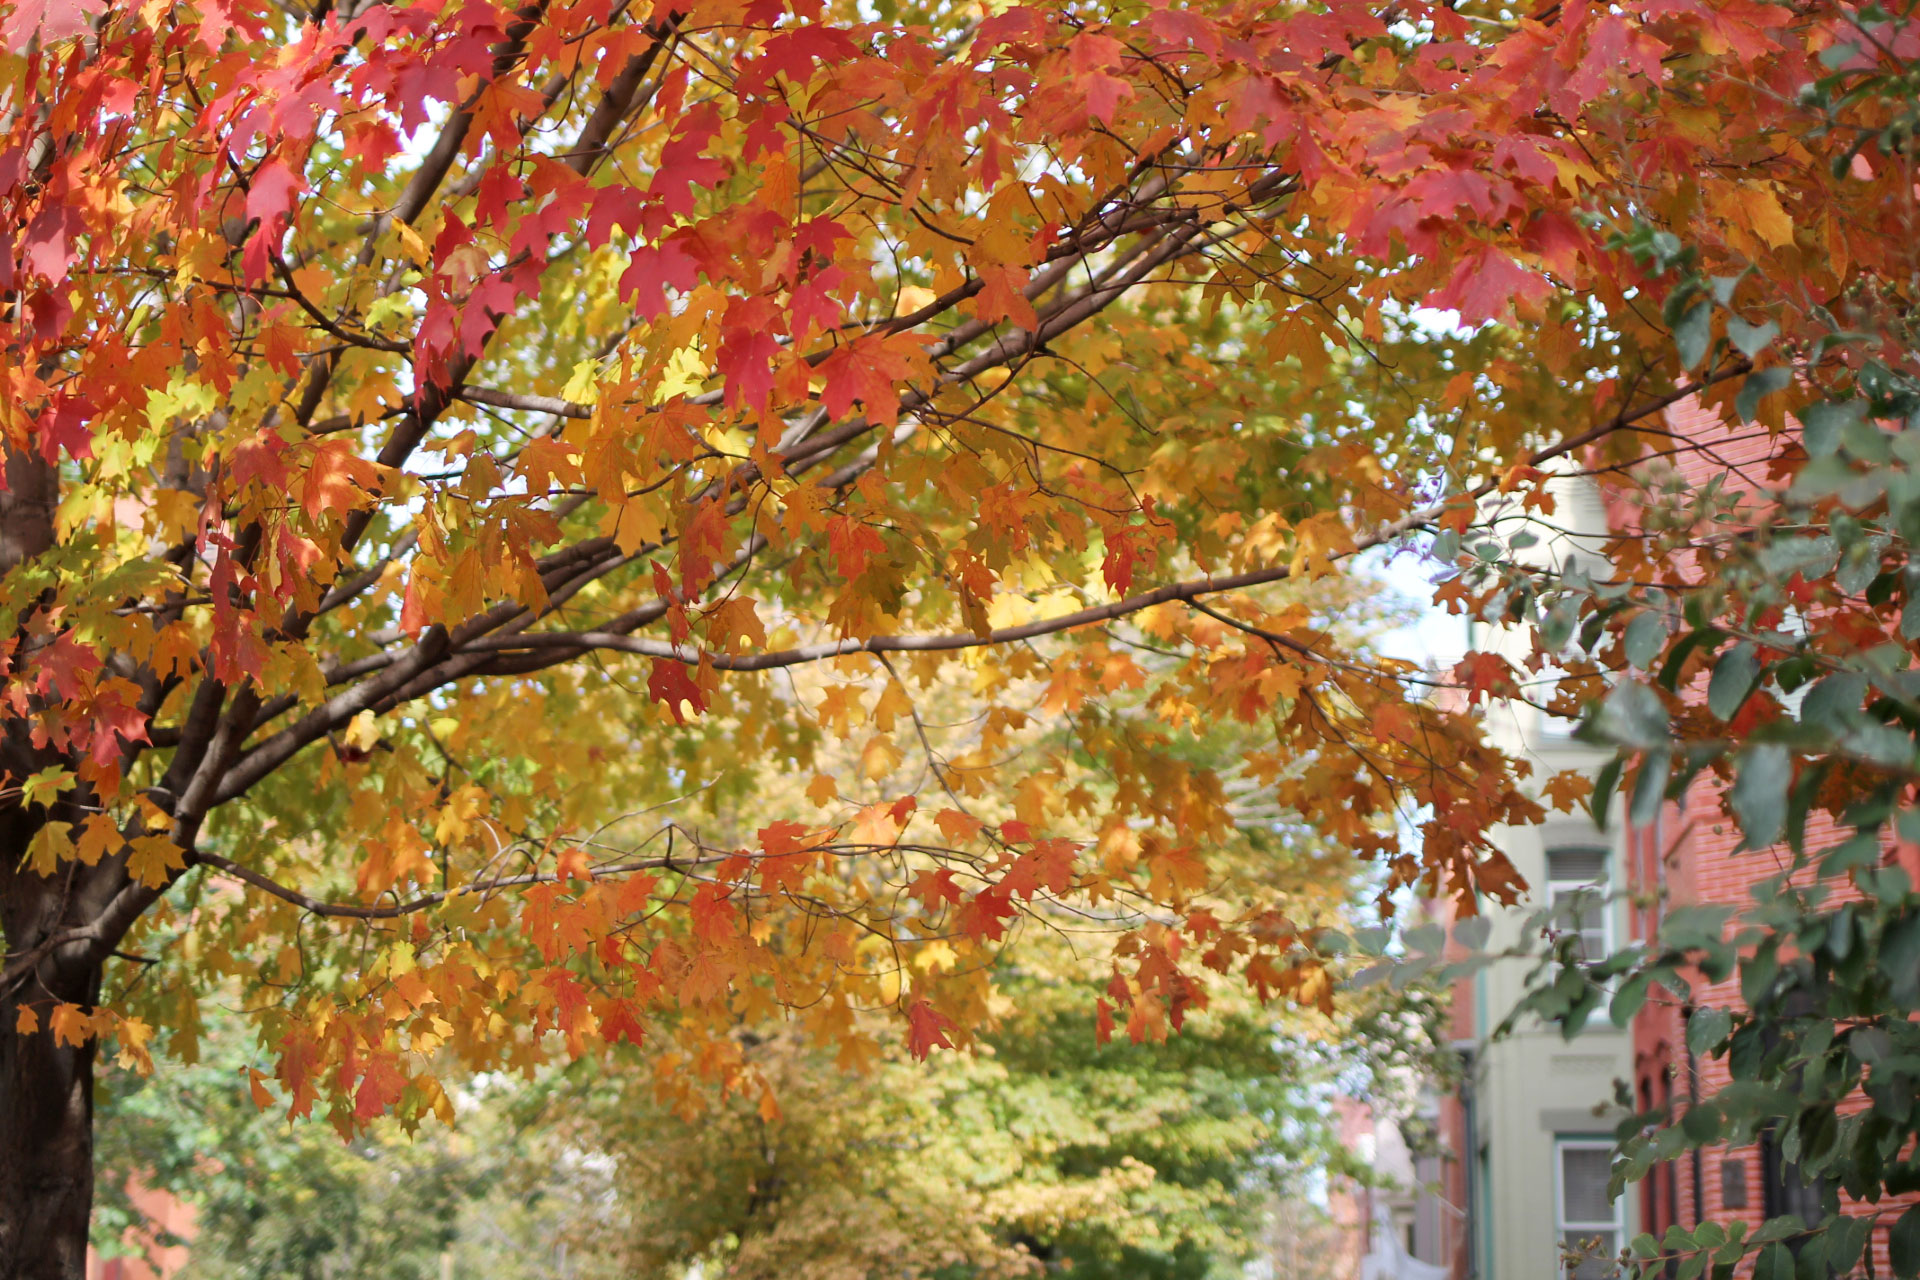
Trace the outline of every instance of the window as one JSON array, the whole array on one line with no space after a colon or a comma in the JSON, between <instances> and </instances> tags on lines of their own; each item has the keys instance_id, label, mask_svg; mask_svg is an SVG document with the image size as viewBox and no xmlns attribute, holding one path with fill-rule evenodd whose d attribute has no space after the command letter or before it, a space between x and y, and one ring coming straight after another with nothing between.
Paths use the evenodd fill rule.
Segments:
<instances>
[{"instance_id":1,"label":"window","mask_svg":"<svg viewBox=\"0 0 1920 1280\"><path fill-rule=\"evenodd\" d=\"M1607 1190L1612 1154L1611 1144L1605 1140L1559 1138L1555 1142L1557 1229L1562 1251L1585 1259L1563 1273L1571 1280L1602 1280L1617 1273L1613 1259L1620 1249L1624 1231L1621 1206L1608 1198Z\"/></svg>"},{"instance_id":2,"label":"window","mask_svg":"<svg viewBox=\"0 0 1920 1280\"><path fill-rule=\"evenodd\" d=\"M1578 956L1586 962L1598 961L1609 953L1611 944L1606 896L1608 850L1603 847L1562 847L1547 850L1548 906L1554 911L1556 927L1572 930L1578 935Z\"/></svg>"},{"instance_id":3,"label":"window","mask_svg":"<svg viewBox=\"0 0 1920 1280\"><path fill-rule=\"evenodd\" d=\"M1744 1209L1748 1207L1746 1164L1742 1158L1728 1157L1721 1160L1719 1167L1721 1178L1721 1205L1723 1209Z\"/></svg>"}]
</instances>

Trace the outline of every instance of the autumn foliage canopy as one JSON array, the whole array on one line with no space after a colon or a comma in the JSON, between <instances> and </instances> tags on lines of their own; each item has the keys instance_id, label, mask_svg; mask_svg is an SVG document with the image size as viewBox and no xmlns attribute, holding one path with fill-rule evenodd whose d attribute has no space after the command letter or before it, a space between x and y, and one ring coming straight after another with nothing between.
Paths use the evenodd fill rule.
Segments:
<instances>
[{"instance_id":1,"label":"autumn foliage canopy","mask_svg":"<svg viewBox=\"0 0 1920 1280\"><path fill-rule=\"evenodd\" d=\"M1221 980L1314 1006L1331 1000L1332 913L1264 868L1258 831L1295 830L1376 863L1379 888L1509 901L1520 888L1492 833L1586 798L1586 779L1532 777L1483 742L1476 706L1528 677L1484 653L1433 681L1370 652L1354 611L1371 549L1470 532L1496 493L1550 519L1549 475L1657 450L1661 409L1686 396L1776 427L1817 388L1835 298L1872 305L1916 242L1905 160L1868 144L1880 99L1811 107L1798 86L1879 57L1841 4L1703 0L1547 3L904 3L348 0L18 0L0 19L0 392L5 708L0 1093L12 1108L87 1069L100 1042L137 1064L158 1024L190 1037L196 996L218 987L259 1020L261 1101L355 1121L446 1108L440 1074L628 1040L666 1046L662 1079L758 1089L731 1029L783 1010L858 1068L888 1023L922 1056L992 1018L992 958L1024 928L1082 937L1104 1030L1157 1038ZM1669 309L1668 247L1731 283L1717 310Z\"/></svg>"}]
</instances>

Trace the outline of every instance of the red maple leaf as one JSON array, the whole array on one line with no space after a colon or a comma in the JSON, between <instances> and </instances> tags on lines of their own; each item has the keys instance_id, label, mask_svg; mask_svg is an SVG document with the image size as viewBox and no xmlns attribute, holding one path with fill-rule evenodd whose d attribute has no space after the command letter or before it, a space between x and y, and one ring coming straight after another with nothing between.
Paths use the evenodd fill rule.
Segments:
<instances>
[{"instance_id":1,"label":"red maple leaf","mask_svg":"<svg viewBox=\"0 0 1920 1280\"><path fill-rule=\"evenodd\" d=\"M1135 96L1132 84L1108 72L1119 67L1125 46L1116 38L1084 31L1071 42L1069 56L1075 71L1074 83L1085 97L1089 115L1105 124L1110 124L1118 104Z\"/></svg>"},{"instance_id":2,"label":"red maple leaf","mask_svg":"<svg viewBox=\"0 0 1920 1280\"><path fill-rule=\"evenodd\" d=\"M48 462L57 463L59 450L63 448L75 460L92 459L91 403L82 397L56 393L34 423L40 442L41 453Z\"/></svg>"},{"instance_id":3,"label":"red maple leaf","mask_svg":"<svg viewBox=\"0 0 1920 1280\"><path fill-rule=\"evenodd\" d=\"M935 1048L953 1048L952 1043L945 1032L954 1029L954 1023L923 1000L917 1000L908 1008L909 1034L909 1049L917 1059L924 1061Z\"/></svg>"},{"instance_id":4,"label":"red maple leaf","mask_svg":"<svg viewBox=\"0 0 1920 1280\"><path fill-rule=\"evenodd\" d=\"M737 914L730 900L731 888L714 883L702 884L694 894L689 906L696 936L708 941L718 943L730 943L735 935Z\"/></svg>"},{"instance_id":5,"label":"red maple leaf","mask_svg":"<svg viewBox=\"0 0 1920 1280\"><path fill-rule=\"evenodd\" d=\"M667 309L666 287L682 292L692 289L698 282L697 263L676 241L670 240L656 246L638 245L633 249L629 263L617 286L620 297L633 296L636 315L651 321Z\"/></svg>"},{"instance_id":6,"label":"red maple leaf","mask_svg":"<svg viewBox=\"0 0 1920 1280\"><path fill-rule=\"evenodd\" d=\"M1504 696L1516 691L1510 664L1499 655L1485 652L1473 652L1466 655L1454 668L1454 677L1467 688L1469 703L1493 696Z\"/></svg>"},{"instance_id":7,"label":"red maple leaf","mask_svg":"<svg viewBox=\"0 0 1920 1280\"><path fill-rule=\"evenodd\" d=\"M1456 310L1468 325L1503 318L1517 302L1537 302L1545 298L1550 289L1549 282L1541 275L1526 270L1506 254L1490 246L1482 246L1479 250L1461 257L1448 283L1428 296L1425 305L1444 310Z\"/></svg>"},{"instance_id":8,"label":"red maple leaf","mask_svg":"<svg viewBox=\"0 0 1920 1280\"><path fill-rule=\"evenodd\" d=\"M687 721L680 707L683 702L691 705L695 714L703 712L707 706L706 697L695 681L691 679L684 664L672 659L657 659L653 662L648 681L649 694L657 701L666 706L678 723L683 724Z\"/></svg>"},{"instance_id":9,"label":"red maple leaf","mask_svg":"<svg viewBox=\"0 0 1920 1280\"><path fill-rule=\"evenodd\" d=\"M845 516L836 516L830 522L828 531L830 548L835 558L838 571L844 580L851 581L859 576L864 570L870 555L884 551L885 544L878 532L856 519Z\"/></svg>"},{"instance_id":10,"label":"red maple leaf","mask_svg":"<svg viewBox=\"0 0 1920 1280\"><path fill-rule=\"evenodd\" d=\"M942 901L955 904L960 902L963 895L950 869L943 867L920 872L908 886L908 893L930 909Z\"/></svg>"},{"instance_id":11,"label":"red maple leaf","mask_svg":"<svg viewBox=\"0 0 1920 1280\"><path fill-rule=\"evenodd\" d=\"M980 940L996 941L1005 936L1005 921L1018 914L1011 900L1011 892L1001 883L982 891L960 908L955 920L956 927L963 933Z\"/></svg>"},{"instance_id":12,"label":"red maple leaf","mask_svg":"<svg viewBox=\"0 0 1920 1280\"><path fill-rule=\"evenodd\" d=\"M44 276L52 285L63 281L77 254L75 239L86 229L80 211L71 205L53 204L41 209L28 225L21 251L22 261L28 274Z\"/></svg>"},{"instance_id":13,"label":"red maple leaf","mask_svg":"<svg viewBox=\"0 0 1920 1280\"><path fill-rule=\"evenodd\" d=\"M368 1060L363 1078L355 1094L354 1115L359 1119L369 1119L383 1113L397 1101L407 1084L407 1078L400 1072L392 1055L380 1054Z\"/></svg>"}]
</instances>

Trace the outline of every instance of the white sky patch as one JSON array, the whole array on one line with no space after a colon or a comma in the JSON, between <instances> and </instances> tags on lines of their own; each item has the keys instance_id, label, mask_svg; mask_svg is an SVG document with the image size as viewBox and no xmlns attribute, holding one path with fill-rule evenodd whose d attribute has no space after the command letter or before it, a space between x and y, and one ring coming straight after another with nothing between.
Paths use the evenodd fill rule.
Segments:
<instances>
[{"instance_id":1,"label":"white sky patch","mask_svg":"<svg viewBox=\"0 0 1920 1280\"><path fill-rule=\"evenodd\" d=\"M1435 581L1443 569L1422 547L1402 545L1372 550L1360 557L1358 568L1377 578L1416 614L1411 621L1387 630L1374 640L1374 647L1385 656L1402 659L1426 667L1451 668L1468 649L1465 617L1448 613L1432 604Z\"/></svg>"}]
</instances>

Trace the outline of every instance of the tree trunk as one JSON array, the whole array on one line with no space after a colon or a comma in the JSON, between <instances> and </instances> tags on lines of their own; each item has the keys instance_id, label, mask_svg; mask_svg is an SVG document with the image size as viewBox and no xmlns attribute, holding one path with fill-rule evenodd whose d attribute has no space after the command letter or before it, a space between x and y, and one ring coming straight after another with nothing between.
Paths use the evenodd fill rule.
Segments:
<instances>
[{"instance_id":1,"label":"tree trunk","mask_svg":"<svg viewBox=\"0 0 1920 1280\"><path fill-rule=\"evenodd\" d=\"M98 1002L102 975L99 949L83 941L48 949L22 983L0 990L0 1280L84 1280L93 1186L93 1075L97 1041L86 1035L79 1045L57 1043L48 1023L56 1002L92 1009ZM0 967L36 950L56 935L84 924L97 894L88 892L92 869L70 864L46 878L22 865L29 843L46 818L42 809L0 805L0 933L5 945ZM58 489L56 470L35 453L5 451L5 486L0 491L0 573L51 548ZM57 759L32 747L28 723L12 718L0 725L0 764L12 783ZM22 1007L32 1010L40 1028L29 1035L16 1030ZM4 618L0 627L20 626L26 619Z\"/></svg>"},{"instance_id":2,"label":"tree trunk","mask_svg":"<svg viewBox=\"0 0 1920 1280\"><path fill-rule=\"evenodd\" d=\"M99 962L73 958L88 948L70 945L46 957L16 992L0 996L0 1280L83 1280L93 1188L93 1074L97 1040L87 1036L80 1045L57 1043L48 1023L56 1001L92 1008L98 1001L101 976ZM37 821L16 808L0 814L0 918L9 957L30 951L54 933L73 926L66 907L71 886L66 876L42 878L19 864ZM40 1028L29 1035L15 1030L23 1005L36 1015Z\"/></svg>"}]
</instances>

